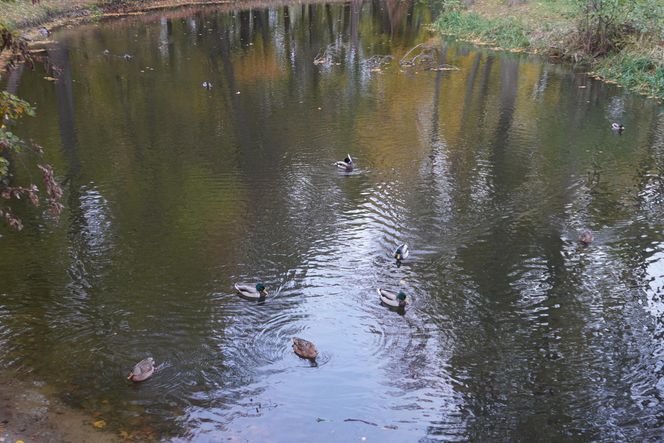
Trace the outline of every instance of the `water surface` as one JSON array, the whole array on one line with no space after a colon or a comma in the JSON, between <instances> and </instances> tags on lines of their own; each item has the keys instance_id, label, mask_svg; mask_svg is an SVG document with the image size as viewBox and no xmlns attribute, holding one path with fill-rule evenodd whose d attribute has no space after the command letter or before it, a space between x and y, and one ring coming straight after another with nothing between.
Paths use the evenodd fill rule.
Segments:
<instances>
[{"instance_id":1,"label":"water surface","mask_svg":"<svg viewBox=\"0 0 664 443\"><path fill-rule=\"evenodd\" d=\"M56 67L57 82L45 81L45 69L14 71L5 86L37 105L39 117L23 124L20 131L43 144L66 189L66 209L58 222L31 211L20 211L27 226L20 234L2 231L0 263L0 365L46 382L61 400L135 439L173 439L187 441L380 441L654 441L664 439L664 222L664 110L652 102L589 79L584 73L527 56L493 52L435 38L426 28L434 13L419 1L297 5L241 11L184 9L82 26L57 32L47 60ZM404 316L379 305L376 287L406 290L412 301ZM124 378L133 364L149 354L163 367L150 381L133 386ZM271 293L263 305L244 301L233 294L233 282L264 282ZM289 349L292 335L314 341L322 353L315 368ZM397 62L422 41L433 48L434 64L408 67ZM410 244L411 256L398 267L390 254L401 241ZM357 168L348 175L332 166L350 152ZM586 248L576 240L583 229L593 230L595 241ZM622 136L609 130L613 120L627 126ZM426 70L444 64L459 67L458 71ZM378 65L376 55L394 57L389 64ZM313 64L327 50L328 60Z\"/></svg>"}]
</instances>

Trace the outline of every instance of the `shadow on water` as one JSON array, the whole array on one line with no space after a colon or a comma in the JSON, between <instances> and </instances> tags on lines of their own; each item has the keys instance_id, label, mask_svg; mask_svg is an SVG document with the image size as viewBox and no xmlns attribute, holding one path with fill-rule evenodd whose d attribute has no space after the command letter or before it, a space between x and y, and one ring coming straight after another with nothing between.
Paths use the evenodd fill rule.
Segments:
<instances>
[{"instance_id":1,"label":"shadow on water","mask_svg":"<svg viewBox=\"0 0 664 443\"><path fill-rule=\"evenodd\" d=\"M592 441L659 440L662 436L664 273L664 112L654 104L560 66L528 56L492 52L437 38L426 30L433 10L420 1L351 1L346 3L281 5L236 11L229 7L164 11L59 32L47 58L59 77L55 83L43 81L43 71L20 69L9 74L5 87L36 104L40 118L19 128L48 148L46 155L65 181L67 209L58 223L25 214L26 228L20 235L4 235L0 274L0 365L45 381L65 403L107 423L107 429L134 439L289 441L375 439L383 441L444 440L468 441L539 440ZM458 71L429 71L425 65L399 66L398 62L418 43L425 43L438 62L456 66ZM124 377L133 364L151 354L161 369L147 382L131 385ZM261 304L243 300L232 289L235 282L263 282L271 293ZM411 302L403 313L380 305L377 287L405 290ZM292 353L291 337L310 339L320 351L316 367ZM351 153L356 167L352 173L338 172L333 163ZM411 256L397 264L392 256L395 246L407 242ZM576 239L587 228L596 240L585 248ZM610 121L622 121L628 129L620 137L610 130Z\"/></svg>"}]
</instances>

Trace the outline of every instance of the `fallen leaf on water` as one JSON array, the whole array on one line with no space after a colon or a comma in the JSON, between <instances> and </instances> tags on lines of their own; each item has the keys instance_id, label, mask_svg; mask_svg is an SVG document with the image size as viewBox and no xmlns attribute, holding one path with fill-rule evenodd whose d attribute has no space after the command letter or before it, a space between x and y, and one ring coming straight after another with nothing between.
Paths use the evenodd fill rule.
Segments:
<instances>
[{"instance_id":1,"label":"fallen leaf on water","mask_svg":"<svg viewBox=\"0 0 664 443\"><path fill-rule=\"evenodd\" d=\"M93 423L93 426L98 429L101 429L105 427L106 425L106 424L105 420L98 420Z\"/></svg>"},{"instance_id":2,"label":"fallen leaf on water","mask_svg":"<svg viewBox=\"0 0 664 443\"><path fill-rule=\"evenodd\" d=\"M46 76L42 78L46 79L44 80L53 81L57 81L57 78Z\"/></svg>"}]
</instances>

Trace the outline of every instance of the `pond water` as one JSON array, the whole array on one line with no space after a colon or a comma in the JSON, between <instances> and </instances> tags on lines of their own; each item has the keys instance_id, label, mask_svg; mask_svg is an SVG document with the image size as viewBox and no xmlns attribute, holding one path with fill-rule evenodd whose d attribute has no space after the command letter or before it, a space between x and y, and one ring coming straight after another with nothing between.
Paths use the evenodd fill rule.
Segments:
<instances>
[{"instance_id":1,"label":"pond water","mask_svg":"<svg viewBox=\"0 0 664 443\"><path fill-rule=\"evenodd\" d=\"M171 439L186 441L488 441L654 441L664 438L664 108L565 67L524 55L499 53L437 38L426 29L434 13L422 2L354 2L282 6L239 11L212 8L165 11L61 30L47 56L56 73L24 68L9 75L4 86L37 105L38 117L21 123L20 133L41 143L64 184L66 209L58 221L19 207L27 227L19 233L0 232L0 366L43 381L61 401L106 424L109 431L138 440ZM404 316L379 304L377 287L405 291L411 299ZM133 385L125 379L133 364L150 354L161 367L149 381ZM233 283L265 283L270 293L263 304L244 301L234 294ZM293 335L313 341L321 352L315 368L291 352ZM400 242L409 243L411 255L398 267L391 253ZM333 165L350 153L356 170L344 174ZM594 243L583 247L577 238L585 228L594 232ZM614 120L627 126L623 135L610 131ZM415 66L399 66L418 55Z\"/></svg>"}]
</instances>

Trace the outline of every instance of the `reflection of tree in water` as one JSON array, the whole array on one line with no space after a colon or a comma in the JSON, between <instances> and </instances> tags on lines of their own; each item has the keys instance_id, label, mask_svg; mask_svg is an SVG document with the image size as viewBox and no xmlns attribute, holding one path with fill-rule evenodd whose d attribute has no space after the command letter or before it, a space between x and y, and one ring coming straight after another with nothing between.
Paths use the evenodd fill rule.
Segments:
<instances>
[{"instance_id":1,"label":"reflection of tree in water","mask_svg":"<svg viewBox=\"0 0 664 443\"><path fill-rule=\"evenodd\" d=\"M389 25L389 34L394 35L400 32L408 31L408 32L412 31L409 27L412 23L413 18L414 0L384 0L384 6L379 9L386 12L387 17L387 21Z\"/></svg>"}]
</instances>

